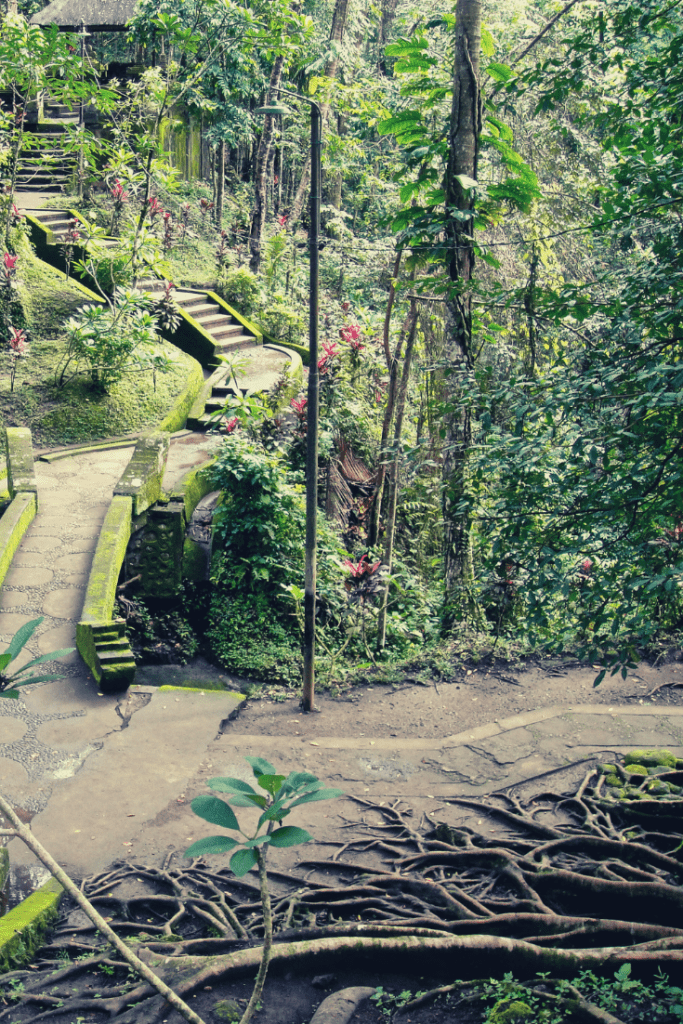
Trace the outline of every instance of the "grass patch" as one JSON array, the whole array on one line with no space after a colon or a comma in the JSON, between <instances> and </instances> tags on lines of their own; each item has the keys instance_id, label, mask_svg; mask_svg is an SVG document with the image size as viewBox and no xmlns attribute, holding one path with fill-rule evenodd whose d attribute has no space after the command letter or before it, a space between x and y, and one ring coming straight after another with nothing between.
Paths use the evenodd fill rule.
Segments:
<instances>
[{"instance_id":1,"label":"grass patch","mask_svg":"<svg viewBox=\"0 0 683 1024\"><path fill-rule=\"evenodd\" d=\"M161 420L186 385L189 373L196 361L167 342L159 343L174 363L167 372L154 375L152 371L130 374L112 387L109 394L102 395L92 392L88 376L78 377L62 389L55 387L55 373L66 347L62 324L88 301L82 292L61 273L36 258L24 234L17 233L15 247L18 258L18 289L30 335L30 355L19 362L13 394L9 384L10 361L8 356L0 366L0 421L3 426L28 426L38 446L56 446L72 443L82 443L135 432L151 427Z\"/></svg>"}]
</instances>

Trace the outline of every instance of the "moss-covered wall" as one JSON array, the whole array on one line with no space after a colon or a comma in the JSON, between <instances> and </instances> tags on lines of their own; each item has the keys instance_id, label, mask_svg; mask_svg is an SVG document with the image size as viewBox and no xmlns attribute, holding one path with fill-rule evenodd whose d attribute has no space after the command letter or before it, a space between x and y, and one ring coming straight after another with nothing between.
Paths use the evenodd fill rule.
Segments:
<instances>
[{"instance_id":1,"label":"moss-covered wall","mask_svg":"<svg viewBox=\"0 0 683 1024\"><path fill-rule=\"evenodd\" d=\"M37 498L34 492L20 492L13 499L0 520L0 585L2 585L15 553L28 527L35 517L37 510Z\"/></svg>"},{"instance_id":2,"label":"moss-covered wall","mask_svg":"<svg viewBox=\"0 0 683 1024\"><path fill-rule=\"evenodd\" d=\"M190 370L188 376L187 384L184 390L175 401L172 407L159 424L157 430L172 433L184 427L193 404L204 387L204 378L201 364L195 361Z\"/></svg>"},{"instance_id":3,"label":"moss-covered wall","mask_svg":"<svg viewBox=\"0 0 683 1024\"><path fill-rule=\"evenodd\" d=\"M94 556L81 618L83 623L99 623L111 621L118 578L130 535L133 505L133 498L129 495L118 495L113 498L103 524Z\"/></svg>"},{"instance_id":4,"label":"moss-covered wall","mask_svg":"<svg viewBox=\"0 0 683 1024\"><path fill-rule=\"evenodd\" d=\"M178 482L171 495L171 501L183 501L186 519L188 523L199 501L214 489L213 480L213 468L215 460L211 459L187 472Z\"/></svg>"},{"instance_id":5,"label":"moss-covered wall","mask_svg":"<svg viewBox=\"0 0 683 1024\"><path fill-rule=\"evenodd\" d=\"M162 484L170 443L170 434L160 431L156 431L142 436L138 441L129 463L113 492L115 496L130 496L133 501L133 515L138 516L152 506L161 496Z\"/></svg>"},{"instance_id":6,"label":"moss-covered wall","mask_svg":"<svg viewBox=\"0 0 683 1024\"><path fill-rule=\"evenodd\" d=\"M182 581L182 565L185 524L183 504L179 501L174 501L164 506L158 506L150 510L141 541L140 571L142 591L147 597L174 597Z\"/></svg>"},{"instance_id":7,"label":"moss-covered wall","mask_svg":"<svg viewBox=\"0 0 683 1024\"><path fill-rule=\"evenodd\" d=\"M63 890L57 879L51 878L46 883L0 919L0 974L12 970L30 961L39 948L44 944L47 931L58 917L58 909Z\"/></svg>"}]
</instances>

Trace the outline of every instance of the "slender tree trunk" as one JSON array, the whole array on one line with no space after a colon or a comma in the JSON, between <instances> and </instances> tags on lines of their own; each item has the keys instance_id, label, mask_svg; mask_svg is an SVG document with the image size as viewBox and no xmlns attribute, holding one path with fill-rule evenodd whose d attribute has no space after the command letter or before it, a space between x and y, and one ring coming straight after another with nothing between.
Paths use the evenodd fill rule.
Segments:
<instances>
[{"instance_id":1,"label":"slender tree trunk","mask_svg":"<svg viewBox=\"0 0 683 1024\"><path fill-rule=\"evenodd\" d=\"M373 547L378 541L380 528L382 499L387 466L384 461L386 445L388 440L393 414L397 369L403 335L399 340L393 357L390 348L390 327L392 311L395 298L396 284L400 269L402 251L398 251L393 270L384 322L383 340L385 359L390 375L387 402L383 423L380 445L380 464L377 470L377 481L368 526L367 541L368 547Z\"/></svg>"},{"instance_id":2,"label":"slender tree trunk","mask_svg":"<svg viewBox=\"0 0 683 1024\"><path fill-rule=\"evenodd\" d=\"M413 352L417 334L418 318L417 302L413 298L407 322L407 340L402 374L396 404L396 413L392 449L392 459L389 469L389 499L387 513L385 543L383 562L386 571L390 574L392 566L399 487L400 463L400 449L405 406ZM378 622L377 650L383 650L386 640L386 621L390 583L387 582L383 595Z\"/></svg>"},{"instance_id":3,"label":"slender tree trunk","mask_svg":"<svg viewBox=\"0 0 683 1024\"><path fill-rule=\"evenodd\" d=\"M215 213L215 222L218 229L220 230L222 226L224 211L225 179L226 161L226 142L222 140L219 144L216 155L216 190Z\"/></svg>"},{"instance_id":4,"label":"slender tree trunk","mask_svg":"<svg viewBox=\"0 0 683 1024\"><path fill-rule=\"evenodd\" d=\"M336 79L339 65L338 51L342 43L346 25L348 6L349 0L336 0L329 39L333 49L333 56L327 63L324 74L329 79ZM289 216L288 225L289 229L293 230L300 219L308 189L310 177L310 153L308 153L304 162L299 183ZM320 106L322 119L321 129L324 130L329 118L330 102L322 102Z\"/></svg>"},{"instance_id":5,"label":"slender tree trunk","mask_svg":"<svg viewBox=\"0 0 683 1024\"><path fill-rule=\"evenodd\" d=\"M270 115L265 115L263 129L255 161L255 201L252 213L249 238L250 268L253 273L257 273L261 265L264 231L267 212L268 170L274 132L274 118ZM284 63L284 56L277 56L272 69L266 103L271 104L277 96L280 85Z\"/></svg>"},{"instance_id":6,"label":"slender tree trunk","mask_svg":"<svg viewBox=\"0 0 683 1024\"><path fill-rule=\"evenodd\" d=\"M468 460L472 437L471 417L463 393L463 386L473 366L471 283L475 267L472 181L476 181L482 113L479 79L481 36L481 0L457 0L453 96L449 137L449 156L445 184L447 219L446 232L449 243L448 266L451 288L446 304L445 373L445 438L443 464L443 499L446 625L456 620L471 606L471 583L473 574L469 515L466 506ZM461 220L463 212L469 215Z\"/></svg>"}]
</instances>

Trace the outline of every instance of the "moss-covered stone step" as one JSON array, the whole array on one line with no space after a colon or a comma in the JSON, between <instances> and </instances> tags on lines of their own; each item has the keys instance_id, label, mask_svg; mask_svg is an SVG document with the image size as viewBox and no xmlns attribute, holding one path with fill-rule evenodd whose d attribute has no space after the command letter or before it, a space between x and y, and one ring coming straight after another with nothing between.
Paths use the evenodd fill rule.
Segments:
<instances>
[{"instance_id":1,"label":"moss-covered stone step","mask_svg":"<svg viewBox=\"0 0 683 1024\"><path fill-rule=\"evenodd\" d=\"M0 919L0 973L5 973L29 962L45 942L47 932L57 919L59 903L64 890L56 879L50 878L47 882Z\"/></svg>"}]
</instances>

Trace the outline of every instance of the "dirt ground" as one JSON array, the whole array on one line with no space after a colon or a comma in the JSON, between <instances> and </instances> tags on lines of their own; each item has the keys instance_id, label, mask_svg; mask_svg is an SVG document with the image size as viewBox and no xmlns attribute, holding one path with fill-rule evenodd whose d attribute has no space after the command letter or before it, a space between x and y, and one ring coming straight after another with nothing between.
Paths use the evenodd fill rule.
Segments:
<instances>
[{"instance_id":1,"label":"dirt ground","mask_svg":"<svg viewBox=\"0 0 683 1024\"><path fill-rule=\"evenodd\" d=\"M611 706L642 704L657 706L680 706L683 702L683 665L671 660L663 666L655 667L643 663L624 680L620 675L605 678L598 687L592 686L598 670L550 658L513 667L505 665L465 670L455 681L420 684L408 677L399 684L381 684L357 686L334 697L320 687L315 700L319 715L298 713L296 696L273 688L264 696L251 699L240 715L240 731L261 734L265 736L312 734L321 730L320 716L333 720L335 734L340 736L411 737L433 738L446 736L520 713L555 706L598 704ZM680 680L680 686L662 685ZM648 696L658 686L664 687Z\"/></svg>"}]
</instances>

